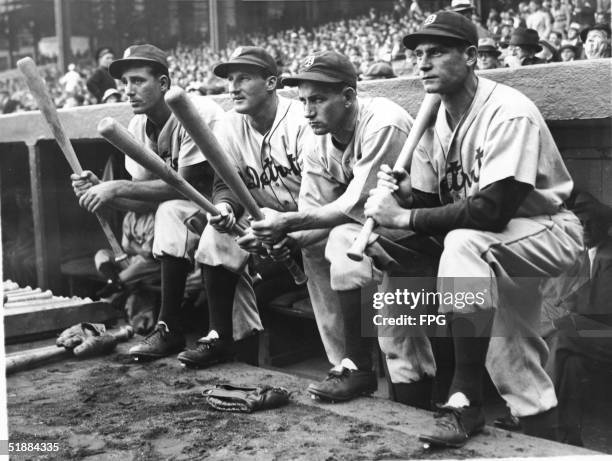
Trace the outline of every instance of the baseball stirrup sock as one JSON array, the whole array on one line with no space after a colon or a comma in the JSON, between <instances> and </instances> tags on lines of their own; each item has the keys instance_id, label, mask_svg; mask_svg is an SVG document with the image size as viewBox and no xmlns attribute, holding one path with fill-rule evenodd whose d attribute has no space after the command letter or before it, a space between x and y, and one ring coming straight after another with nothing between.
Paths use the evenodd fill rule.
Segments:
<instances>
[{"instance_id":1,"label":"baseball stirrup sock","mask_svg":"<svg viewBox=\"0 0 612 461\"><path fill-rule=\"evenodd\" d=\"M372 356L373 338L363 337L361 329L361 289L352 289L354 290L338 291L344 326L345 348L344 357L351 359L360 370L372 370Z\"/></svg>"},{"instance_id":2,"label":"baseball stirrup sock","mask_svg":"<svg viewBox=\"0 0 612 461\"><path fill-rule=\"evenodd\" d=\"M164 321L171 332L181 332L180 311L183 300L187 276L191 268L190 262L185 259L168 256L164 256L160 258L161 262L161 306L160 310L159 321Z\"/></svg>"},{"instance_id":3,"label":"baseball stirrup sock","mask_svg":"<svg viewBox=\"0 0 612 461\"><path fill-rule=\"evenodd\" d=\"M221 339L231 339L233 336L233 312L234 296L240 275L230 271L220 266L216 266L202 265L202 274L205 285L208 304L209 318L209 330L216 330Z\"/></svg>"},{"instance_id":4,"label":"baseball stirrup sock","mask_svg":"<svg viewBox=\"0 0 612 461\"><path fill-rule=\"evenodd\" d=\"M449 392L449 396L459 392L464 393L472 405L482 404L483 382L486 356L488 349L490 337L490 327L492 316L490 310L476 313L454 316L451 326L451 331L453 338L455 361L454 375Z\"/></svg>"}]
</instances>

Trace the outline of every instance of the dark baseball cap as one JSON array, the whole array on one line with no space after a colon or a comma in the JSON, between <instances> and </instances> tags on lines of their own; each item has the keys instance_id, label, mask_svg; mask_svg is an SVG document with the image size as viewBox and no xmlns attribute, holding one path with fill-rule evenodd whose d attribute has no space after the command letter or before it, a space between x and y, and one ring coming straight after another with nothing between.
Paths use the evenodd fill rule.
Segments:
<instances>
[{"instance_id":1,"label":"dark baseball cap","mask_svg":"<svg viewBox=\"0 0 612 461\"><path fill-rule=\"evenodd\" d=\"M420 30L404 37L403 42L406 48L413 50L422 42L428 39L443 38L452 39L468 43L476 47L478 43L478 35L476 27L472 22L464 16L458 13L450 11L439 11L426 18Z\"/></svg>"},{"instance_id":2,"label":"dark baseball cap","mask_svg":"<svg viewBox=\"0 0 612 461\"><path fill-rule=\"evenodd\" d=\"M221 63L215 66L213 70L214 74L222 78L227 78L229 72L231 72L231 69L239 65L248 65L257 67L266 70L272 75L278 75L278 69L274 58L264 49L260 47L250 46L240 46L234 50L229 60L229 61Z\"/></svg>"},{"instance_id":3,"label":"dark baseball cap","mask_svg":"<svg viewBox=\"0 0 612 461\"><path fill-rule=\"evenodd\" d=\"M151 44L144 44L142 45L134 45L127 48L124 53L123 58L113 61L109 67L109 71L112 77L119 80L126 68L133 65L146 64L157 66L168 72L167 54L165 52Z\"/></svg>"},{"instance_id":4,"label":"dark baseball cap","mask_svg":"<svg viewBox=\"0 0 612 461\"><path fill-rule=\"evenodd\" d=\"M611 36L611 28L610 24L602 23L598 24L596 24L588 27L581 31L580 33L580 37L582 42L586 42L587 36L590 31L595 30L600 30L606 33L608 40Z\"/></svg>"},{"instance_id":5,"label":"dark baseball cap","mask_svg":"<svg viewBox=\"0 0 612 461\"><path fill-rule=\"evenodd\" d=\"M302 63L302 67L298 74L288 77L282 78L282 84L288 86L296 86L302 81L310 81L326 83L346 83L350 85L356 86L358 76L355 68L347 56L335 51L323 51L312 54L306 57Z\"/></svg>"}]
</instances>

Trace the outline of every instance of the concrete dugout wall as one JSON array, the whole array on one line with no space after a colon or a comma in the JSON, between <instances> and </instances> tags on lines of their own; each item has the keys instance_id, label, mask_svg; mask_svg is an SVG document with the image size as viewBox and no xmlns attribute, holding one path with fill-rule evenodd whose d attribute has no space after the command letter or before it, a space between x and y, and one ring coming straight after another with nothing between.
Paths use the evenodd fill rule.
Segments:
<instances>
[{"instance_id":1,"label":"concrete dugout wall","mask_svg":"<svg viewBox=\"0 0 612 461\"><path fill-rule=\"evenodd\" d=\"M73 257L92 255L99 248L107 246L94 217L79 207L70 188L69 168L39 112L31 112L0 116L0 196L3 249L7 253L7 236L19 236L31 229L31 257L34 261L36 285L61 292L65 287L61 276L60 263ZM520 90L536 103L548 123L577 186L589 191L606 203L612 206L612 60L604 59L519 68L482 71L481 75ZM100 174L109 155L122 155L97 135L96 125L104 116L112 116L125 126L132 115L128 103L77 108L59 111L61 120L73 143L83 167ZM415 78L399 78L390 80L360 83L359 91L361 95L385 96L399 103L412 115L416 114L424 94L419 80ZM214 97L227 110L232 105L227 97ZM29 197L19 197L19 204L14 203L23 192ZM295 95L290 89L286 94Z\"/></svg>"}]
</instances>

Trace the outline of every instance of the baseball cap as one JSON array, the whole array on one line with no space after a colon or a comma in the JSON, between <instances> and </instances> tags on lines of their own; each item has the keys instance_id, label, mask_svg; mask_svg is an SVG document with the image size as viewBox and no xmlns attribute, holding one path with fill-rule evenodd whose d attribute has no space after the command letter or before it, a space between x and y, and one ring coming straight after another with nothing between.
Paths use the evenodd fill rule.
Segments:
<instances>
[{"instance_id":1,"label":"baseball cap","mask_svg":"<svg viewBox=\"0 0 612 461\"><path fill-rule=\"evenodd\" d=\"M440 11L427 17L419 31L408 35L403 38L403 44L409 49L415 49L419 43L429 38L450 38L466 42L476 47L478 43L478 35L476 27L473 22L457 12L447 11Z\"/></svg>"},{"instance_id":2,"label":"baseball cap","mask_svg":"<svg viewBox=\"0 0 612 461\"><path fill-rule=\"evenodd\" d=\"M109 69L110 75L116 79L120 79L126 67L135 64L149 64L161 67L168 72L168 67L167 56L165 52L151 44L145 44L141 45L134 45L127 48L124 53L123 58L114 61L110 64Z\"/></svg>"},{"instance_id":3,"label":"baseball cap","mask_svg":"<svg viewBox=\"0 0 612 461\"><path fill-rule=\"evenodd\" d=\"M394 78L396 77L390 64L386 62L376 62L370 66L362 77L363 80L386 79L389 78Z\"/></svg>"},{"instance_id":4,"label":"baseball cap","mask_svg":"<svg viewBox=\"0 0 612 461\"><path fill-rule=\"evenodd\" d=\"M250 46L241 46L236 48L230 57L229 61L221 63L215 66L212 72L219 77L226 78L232 67L239 65L251 65L266 70L273 75L278 75L278 69L274 58L264 49L260 47Z\"/></svg>"},{"instance_id":5,"label":"baseball cap","mask_svg":"<svg viewBox=\"0 0 612 461\"><path fill-rule=\"evenodd\" d=\"M357 79L357 72L348 57L335 51L321 51L308 56L304 59L300 72L296 75L284 78L282 81L285 86L297 86L302 81L310 81L328 83L346 83L352 85L356 85Z\"/></svg>"},{"instance_id":6,"label":"baseball cap","mask_svg":"<svg viewBox=\"0 0 612 461\"><path fill-rule=\"evenodd\" d=\"M600 23L601 24L596 24L588 27L581 31L580 33L580 37L582 42L586 42L587 36L590 31L595 30L599 30L604 31L609 39L611 36L611 28L610 24Z\"/></svg>"},{"instance_id":7,"label":"baseball cap","mask_svg":"<svg viewBox=\"0 0 612 461\"><path fill-rule=\"evenodd\" d=\"M475 8L471 1L467 0L452 0L451 4L450 11L458 12L472 9L476 9Z\"/></svg>"},{"instance_id":8,"label":"baseball cap","mask_svg":"<svg viewBox=\"0 0 612 461\"><path fill-rule=\"evenodd\" d=\"M121 93L115 88L110 88L105 91L103 95L102 100L103 103L107 102L109 98L115 95L120 97L121 99Z\"/></svg>"}]
</instances>

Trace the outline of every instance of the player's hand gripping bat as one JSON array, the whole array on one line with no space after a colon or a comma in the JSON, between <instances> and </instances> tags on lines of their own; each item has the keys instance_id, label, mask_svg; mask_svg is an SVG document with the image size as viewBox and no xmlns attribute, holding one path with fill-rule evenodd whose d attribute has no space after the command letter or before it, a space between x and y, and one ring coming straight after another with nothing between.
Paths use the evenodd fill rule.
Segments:
<instances>
[{"instance_id":1,"label":"player's hand gripping bat","mask_svg":"<svg viewBox=\"0 0 612 461\"><path fill-rule=\"evenodd\" d=\"M214 135L202 118L186 93L181 88L171 88L165 95L166 102L179 121L205 156L207 160L226 185L230 188L247 211L255 220L265 219L262 212L236 171L233 165L228 159ZM283 262L292 275L296 284L300 285L308 281L302 270L292 258Z\"/></svg>"},{"instance_id":2,"label":"player's hand gripping bat","mask_svg":"<svg viewBox=\"0 0 612 461\"><path fill-rule=\"evenodd\" d=\"M56 108L32 58L27 57L17 61L17 66L25 78L28 88L35 99L60 148L73 171L75 173L80 175L83 171L70 141L59 119ZM123 250L119 242L115 236L108 221L98 213L95 214L114 254L116 262L123 268L127 267L127 256Z\"/></svg>"},{"instance_id":3,"label":"player's hand gripping bat","mask_svg":"<svg viewBox=\"0 0 612 461\"><path fill-rule=\"evenodd\" d=\"M438 110L440 103L440 97L436 94L426 94L422 102L413 125L410 131L400 154L398 157L393 169L397 170L402 168L409 169L414 151L428 126L433 116ZM367 218L361 231L347 252L347 256L351 259L357 261L361 261L376 223L373 218Z\"/></svg>"}]
</instances>

